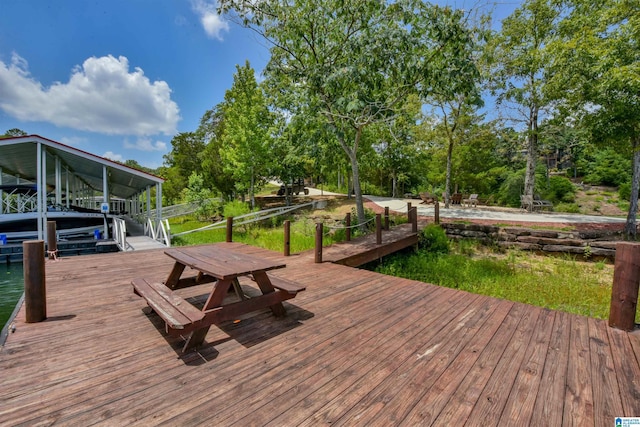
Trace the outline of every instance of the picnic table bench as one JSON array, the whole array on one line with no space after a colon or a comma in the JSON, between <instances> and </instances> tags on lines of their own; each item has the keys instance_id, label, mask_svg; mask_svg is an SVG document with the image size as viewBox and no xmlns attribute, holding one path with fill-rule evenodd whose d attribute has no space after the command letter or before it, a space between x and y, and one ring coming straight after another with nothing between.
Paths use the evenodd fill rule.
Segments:
<instances>
[{"instance_id":1,"label":"picnic table bench","mask_svg":"<svg viewBox=\"0 0 640 427\"><path fill-rule=\"evenodd\" d=\"M175 260L174 265L166 281L162 283L145 278L137 278L131 281L135 293L145 299L149 307L165 321L166 332L171 335L183 335L187 340L182 351L186 351L202 343L211 325L234 319L243 314L269 307L276 316L284 316L286 312L281 302L295 297L298 292L304 291L305 287L293 281L267 273L269 270L284 268L286 264L252 255L245 254L236 250L240 244L232 243L219 243L211 245L169 249L164 252ZM186 287L213 282L213 286L202 309L197 308L178 295L175 290ZM262 294L258 296L250 298L245 295L238 281L239 276L247 276L256 282ZM238 296L238 302L224 303L225 298L232 287ZM181 277L186 267L196 270L198 275L184 278Z\"/></svg>"}]
</instances>

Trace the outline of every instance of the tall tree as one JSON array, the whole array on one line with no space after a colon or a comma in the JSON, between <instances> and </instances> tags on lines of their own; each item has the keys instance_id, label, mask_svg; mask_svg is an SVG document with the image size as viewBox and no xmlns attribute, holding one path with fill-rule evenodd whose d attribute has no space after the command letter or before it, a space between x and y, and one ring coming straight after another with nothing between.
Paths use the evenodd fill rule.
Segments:
<instances>
[{"instance_id":1,"label":"tall tree","mask_svg":"<svg viewBox=\"0 0 640 427\"><path fill-rule=\"evenodd\" d=\"M220 154L223 161L223 169L233 176L236 188L242 194L249 193L252 208L255 207L255 189L267 177L272 159L270 153L271 139L270 130L274 123L274 118L267 105L264 95L255 78L254 71L247 60L244 66L236 66L233 85L225 94L225 99L223 107L224 123L224 130L221 136L222 144L220 148Z\"/></svg>"},{"instance_id":2,"label":"tall tree","mask_svg":"<svg viewBox=\"0 0 640 427\"><path fill-rule=\"evenodd\" d=\"M543 89L548 77L549 57L548 46L555 36L560 15L558 10L551 4L551 0L527 0L502 22L502 29L495 36L489 45L490 55L493 66L491 73L493 77L494 91L498 96L498 104L515 104L517 113L509 118L524 122L526 127L526 138L527 162L524 187L524 195L534 196L536 162L538 157L538 126L541 115L549 106L549 100L545 97Z\"/></svg>"},{"instance_id":3,"label":"tall tree","mask_svg":"<svg viewBox=\"0 0 640 427\"><path fill-rule=\"evenodd\" d=\"M626 235L636 238L636 219L640 184L640 2L633 0L566 0L569 10L560 27L560 38L554 46L553 83L552 92L561 102L560 108L573 120L577 120L589 129L594 140L612 144L626 144L633 151L633 164L630 206L625 227Z\"/></svg>"},{"instance_id":4,"label":"tall tree","mask_svg":"<svg viewBox=\"0 0 640 427\"><path fill-rule=\"evenodd\" d=\"M201 163L199 159L199 154L204 150L204 141L194 132L183 132L174 136L171 141L172 146L172 150L164 156L164 163L167 168L164 172L165 177L168 178L165 184L163 194L166 199L170 202L179 200L182 191L187 185L189 177L192 173L202 173Z\"/></svg>"},{"instance_id":5,"label":"tall tree","mask_svg":"<svg viewBox=\"0 0 640 427\"><path fill-rule=\"evenodd\" d=\"M411 93L420 92L427 94L440 82L441 76L459 73L474 66L466 55L465 45L471 40L461 20L462 12L431 5L418 0L400 0L388 3L376 0L303 0L291 3L274 0L221 0L221 11L235 10L244 23L263 36L271 45L271 57L266 69L267 77L277 82L285 95L292 87L304 95L298 101L306 103L327 122L350 161L359 223L364 223L365 215L359 174L358 155L364 129L372 124L392 121L398 108ZM461 78L455 83L462 87L469 84Z\"/></svg>"}]
</instances>

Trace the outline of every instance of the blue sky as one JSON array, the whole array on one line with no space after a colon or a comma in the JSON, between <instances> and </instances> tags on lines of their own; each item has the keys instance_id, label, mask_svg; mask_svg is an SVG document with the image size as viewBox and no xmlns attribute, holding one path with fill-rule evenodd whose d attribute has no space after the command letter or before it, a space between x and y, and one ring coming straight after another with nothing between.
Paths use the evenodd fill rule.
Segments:
<instances>
[{"instance_id":1,"label":"blue sky","mask_svg":"<svg viewBox=\"0 0 640 427\"><path fill-rule=\"evenodd\" d=\"M203 113L223 100L225 91L231 87L236 66L248 60L259 76L269 57L268 49L254 33L217 16L213 0L0 0L0 133L15 127L89 152L122 161L132 158L144 166L155 168L162 165L164 155L171 150L171 138L178 132L195 130ZM498 17L506 15L514 9L516 3L494 4ZM459 7L465 7L465 1L441 1Z\"/></svg>"}]
</instances>

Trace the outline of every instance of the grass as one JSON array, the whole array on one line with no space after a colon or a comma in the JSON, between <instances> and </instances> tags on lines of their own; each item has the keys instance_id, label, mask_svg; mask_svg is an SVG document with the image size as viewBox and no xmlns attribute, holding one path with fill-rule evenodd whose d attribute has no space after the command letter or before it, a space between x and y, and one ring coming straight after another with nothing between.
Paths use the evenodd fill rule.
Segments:
<instances>
[{"instance_id":1,"label":"grass","mask_svg":"<svg viewBox=\"0 0 640 427\"><path fill-rule=\"evenodd\" d=\"M539 256L513 249L505 254L491 251L476 244L463 243L454 245L454 251L448 254L436 255L423 251L411 255L398 254L383 262L374 270L386 274L408 278L470 292L538 306L550 309L602 319L608 319L610 305L613 265L602 262L581 262L567 256L563 258Z\"/></svg>"},{"instance_id":2,"label":"grass","mask_svg":"<svg viewBox=\"0 0 640 427\"><path fill-rule=\"evenodd\" d=\"M234 241L244 243L278 252L283 252L284 246L284 229L282 225L284 218L274 219L272 221L266 220L261 225L239 226L234 227L233 236ZM315 248L315 222L308 218L300 218L291 222L290 245L291 254ZM183 246L222 242L226 240L226 228L206 230L174 237L171 243L177 246ZM174 234L202 227L208 224L186 217L181 217L170 221L171 231ZM325 230L323 241L324 246L344 240L344 230Z\"/></svg>"}]
</instances>

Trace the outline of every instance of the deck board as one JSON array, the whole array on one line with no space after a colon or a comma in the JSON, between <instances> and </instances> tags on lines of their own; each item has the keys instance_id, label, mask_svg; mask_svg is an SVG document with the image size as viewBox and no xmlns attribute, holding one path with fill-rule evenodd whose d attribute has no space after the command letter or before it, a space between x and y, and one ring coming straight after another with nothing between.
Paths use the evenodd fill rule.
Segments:
<instances>
[{"instance_id":1,"label":"deck board","mask_svg":"<svg viewBox=\"0 0 640 427\"><path fill-rule=\"evenodd\" d=\"M0 421L9 425L256 425L409 425L606 425L615 416L638 416L640 410L639 336L609 328L605 322L435 286L331 263L315 264L309 253L286 257L246 245L241 250L286 262L287 267L273 273L301 283L308 289L284 304L289 315L278 319L265 309L210 329L202 349L182 355L182 337L165 337L163 321L155 314L144 314L145 301L133 294L131 278L144 276L154 280L165 280L174 262L160 250L64 258L47 262L48 321L26 325L22 308L16 319L16 333L10 334L0 354ZM211 283L175 291L195 305L202 304ZM240 283L247 294L259 292L254 283L244 278Z\"/></svg>"}]
</instances>

